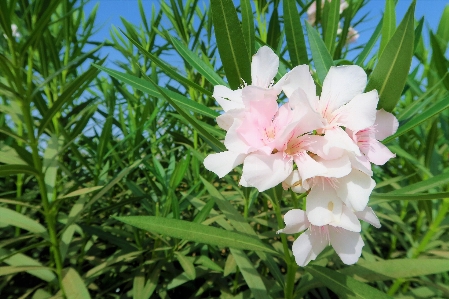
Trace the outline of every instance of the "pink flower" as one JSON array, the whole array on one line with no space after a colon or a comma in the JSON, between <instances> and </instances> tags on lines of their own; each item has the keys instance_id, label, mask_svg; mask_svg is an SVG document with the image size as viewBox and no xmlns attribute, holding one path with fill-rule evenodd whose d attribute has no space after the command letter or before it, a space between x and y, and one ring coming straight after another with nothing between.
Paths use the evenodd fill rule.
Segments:
<instances>
[{"instance_id":1,"label":"pink flower","mask_svg":"<svg viewBox=\"0 0 449 299\"><path fill-rule=\"evenodd\" d=\"M315 25L316 19L316 1L314 1L309 7L307 11L308 19L308 21L312 26ZM341 0L340 7L340 14L348 7L348 3L343 0ZM321 8L324 8L325 2L323 1L321 1ZM331 0L328 0L328 2L331 2ZM335 0L333 1L337 1L339 0Z\"/></svg>"},{"instance_id":2,"label":"pink flower","mask_svg":"<svg viewBox=\"0 0 449 299\"><path fill-rule=\"evenodd\" d=\"M296 262L300 266L306 266L310 261L315 259L327 245L331 245L344 263L349 265L357 262L361 254L364 243L360 235L360 223L358 218L364 220L378 228L381 226L379 221L371 208L367 207L363 212L354 213L344 205L338 222L333 222L323 226L316 226L310 223L305 212L299 209L294 209L287 212L284 217L286 227L276 233L283 233L292 234L307 230L294 241L292 249Z\"/></svg>"}]
</instances>

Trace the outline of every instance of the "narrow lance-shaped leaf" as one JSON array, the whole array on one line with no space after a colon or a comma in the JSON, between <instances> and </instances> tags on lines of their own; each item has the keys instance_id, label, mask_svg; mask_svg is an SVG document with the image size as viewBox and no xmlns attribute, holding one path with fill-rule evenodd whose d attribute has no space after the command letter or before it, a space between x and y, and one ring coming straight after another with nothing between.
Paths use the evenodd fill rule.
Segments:
<instances>
[{"instance_id":1,"label":"narrow lance-shaped leaf","mask_svg":"<svg viewBox=\"0 0 449 299\"><path fill-rule=\"evenodd\" d=\"M340 1L334 0L330 2L325 0L325 4L322 21L323 25L323 29L324 41L327 48L330 53L333 54L335 41L337 35L337 31L339 26L339 20L340 12L339 14L340 6Z\"/></svg>"},{"instance_id":2,"label":"narrow lance-shaped leaf","mask_svg":"<svg viewBox=\"0 0 449 299\"><path fill-rule=\"evenodd\" d=\"M396 23L395 0L386 0L384 14L382 24L382 36L379 51L378 53L381 54L385 48L389 41L393 35L396 29Z\"/></svg>"},{"instance_id":3,"label":"narrow lance-shaped leaf","mask_svg":"<svg viewBox=\"0 0 449 299\"><path fill-rule=\"evenodd\" d=\"M255 53L255 35L254 18L250 0L242 0L241 2L240 0L242 19L242 30L247 49L249 52L250 60L252 55L253 54Z\"/></svg>"},{"instance_id":4,"label":"narrow lance-shaped leaf","mask_svg":"<svg viewBox=\"0 0 449 299\"><path fill-rule=\"evenodd\" d=\"M286 37L287 46L293 67L302 64L308 64L308 59L306 45L303 30L300 19L300 16L297 9L295 0L283 0L283 5L284 25Z\"/></svg>"},{"instance_id":5,"label":"narrow lance-shaped leaf","mask_svg":"<svg viewBox=\"0 0 449 299\"><path fill-rule=\"evenodd\" d=\"M314 276L313 277L319 280L327 287L337 294L339 298L357 298L374 299L393 298L386 294L368 285L358 281L353 278L324 267L313 265L309 265L305 270Z\"/></svg>"},{"instance_id":6,"label":"narrow lance-shaped leaf","mask_svg":"<svg viewBox=\"0 0 449 299\"><path fill-rule=\"evenodd\" d=\"M251 81L251 63L246 46L245 46L243 34L237 14L232 0L212 0L211 3L212 14L214 27L217 44L221 59L229 84L232 89L237 89L240 85L242 79L249 84Z\"/></svg>"},{"instance_id":7,"label":"narrow lance-shaped leaf","mask_svg":"<svg viewBox=\"0 0 449 299\"><path fill-rule=\"evenodd\" d=\"M218 228L181 220L150 216L129 216L125 217L117 217L116 219L125 223L142 229L151 232L186 240L223 247L230 247L238 249L263 251L276 254L276 252L265 245L256 237L244 234L224 230Z\"/></svg>"},{"instance_id":8,"label":"narrow lance-shaped leaf","mask_svg":"<svg viewBox=\"0 0 449 299\"><path fill-rule=\"evenodd\" d=\"M319 79L321 83L323 83L328 71L329 71L330 67L334 65L333 60L318 32L307 22L305 22L307 30L310 47L316 71Z\"/></svg>"},{"instance_id":9,"label":"narrow lance-shaped leaf","mask_svg":"<svg viewBox=\"0 0 449 299\"><path fill-rule=\"evenodd\" d=\"M383 22L383 18L381 20L376 27L375 31L374 32L371 36L368 42L365 44L363 49L356 61L356 65L363 66L364 61L366 60L380 36Z\"/></svg>"},{"instance_id":10,"label":"narrow lance-shaped leaf","mask_svg":"<svg viewBox=\"0 0 449 299\"><path fill-rule=\"evenodd\" d=\"M431 32L430 31L430 36L432 51L433 52L432 59L434 62L433 66L434 65L436 69L438 76L443 79L443 83L447 90L449 90L449 76L447 76L449 64L442 51L439 43L436 36Z\"/></svg>"},{"instance_id":11,"label":"narrow lance-shaped leaf","mask_svg":"<svg viewBox=\"0 0 449 299\"><path fill-rule=\"evenodd\" d=\"M414 37L414 16L415 2L413 2L407 12L398 28L388 43L371 75L365 91L377 90L379 94L378 110L382 108L387 111L392 111L399 100L403 90L411 63L413 55Z\"/></svg>"}]
</instances>

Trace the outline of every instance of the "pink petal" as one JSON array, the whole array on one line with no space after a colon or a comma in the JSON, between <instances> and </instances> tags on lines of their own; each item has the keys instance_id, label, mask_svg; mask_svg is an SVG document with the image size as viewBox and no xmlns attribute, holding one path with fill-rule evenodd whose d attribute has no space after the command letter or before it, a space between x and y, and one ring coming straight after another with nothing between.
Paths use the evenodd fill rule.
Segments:
<instances>
[{"instance_id":1,"label":"pink petal","mask_svg":"<svg viewBox=\"0 0 449 299\"><path fill-rule=\"evenodd\" d=\"M321 92L320 103L321 107L328 107L323 110L333 111L352 100L355 96L362 93L366 87L367 79L366 73L361 67L354 65L331 67L323 83L322 94Z\"/></svg>"},{"instance_id":2,"label":"pink petal","mask_svg":"<svg viewBox=\"0 0 449 299\"><path fill-rule=\"evenodd\" d=\"M310 223L316 226L321 226L326 225L332 222L336 219L338 220L341 214L342 208L342 203L334 189L328 179L324 178L317 178L318 182L312 186L311 190L307 198L306 205L306 210L308 219Z\"/></svg>"},{"instance_id":3,"label":"pink petal","mask_svg":"<svg viewBox=\"0 0 449 299\"><path fill-rule=\"evenodd\" d=\"M295 256L295 260L298 265L302 267L306 266L311 260L315 260L319 253L329 244L324 235L317 233L312 233L308 230L300 235L294 242L292 248L293 255Z\"/></svg>"},{"instance_id":4,"label":"pink petal","mask_svg":"<svg viewBox=\"0 0 449 299\"><path fill-rule=\"evenodd\" d=\"M348 156L350 160L352 168L356 169L360 171L361 171L369 176L370 176L374 175L371 169L371 164L367 157L364 155L356 156L354 153L348 152Z\"/></svg>"},{"instance_id":5,"label":"pink petal","mask_svg":"<svg viewBox=\"0 0 449 299\"><path fill-rule=\"evenodd\" d=\"M364 244L359 232L353 232L338 228L329 227L329 232L330 242L332 246L341 259L345 264L350 265L356 263L361 255L362 248Z\"/></svg>"},{"instance_id":6,"label":"pink petal","mask_svg":"<svg viewBox=\"0 0 449 299\"><path fill-rule=\"evenodd\" d=\"M351 173L344 177L338 179L336 189L338 196L348 207L356 211L363 211L366 207L371 193L375 186L375 181L369 176L357 170L353 170Z\"/></svg>"},{"instance_id":7,"label":"pink petal","mask_svg":"<svg viewBox=\"0 0 449 299\"><path fill-rule=\"evenodd\" d=\"M299 174L298 170L294 170L282 183L284 190L287 190L289 187L293 192L298 193L303 193L307 191L303 186L303 182Z\"/></svg>"},{"instance_id":8,"label":"pink petal","mask_svg":"<svg viewBox=\"0 0 449 299\"><path fill-rule=\"evenodd\" d=\"M271 120L273 116L277 113L278 108L277 99L277 94L272 90L268 90L260 87L254 86L247 86L242 89L242 100L246 108L250 108L251 113L256 113L263 117Z\"/></svg>"},{"instance_id":9,"label":"pink petal","mask_svg":"<svg viewBox=\"0 0 449 299\"><path fill-rule=\"evenodd\" d=\"M394 134L397 130L399 125L398 121L394 115L382 109L377 111L375 124L374 125L376 130L375 137L376 139L381 141L382 140Z\"/></svg>"},{"instance_id":10,"label":"pink petal","mask_svg":"<svg viewBox=\"0 0 449 299\"><path fill-rule=\"evenodd\" d=\"M247 155L239 153L228 151L218 153L209 155L205 158L203 163L206 168L207 169L217 174L221 178L227 174L238 165L242 164L244 160Z\"/></svg>"},{"instance_id":11,"label":"pink petal","mask_svg":"<svg viewBox=\"0 0 449 299\"><path fill-rule=\"evenodd\" d=\"M371 162L377 165L383 165L390 159L395 157L396 155L390 151L387 147L375 139L371 138L369 140L369 147L365 147L361 149L362 151Z\"/></svg>"},{"instance_id":12,"label":"pink petal","mask_svg":"<svg viewBox=\"0 0 449 299\"><path fill-rule=\"evenodd\" d=\"M234 122L226 134L224 143L227 149L234 152L242 153L246 154L254 150L254 147L263 146L260 141L256 138L254 142L250 143L238 132L239 126L240 128L243 122L239 119L235 119ZM249 134L249 136L254 136L254 134ZM249 140L250 142L253 140Z\"/></svg>"},{"instance_id":13,"label":"pink petal","mask_svg":"<svg viewBox=\"0 0 449 299\"><path fill-rule=\"evenodd\" d=\"M307 97L302 89L296 89L289 98L289 102L290 106L294 109L293 122L297 123L297 129L294 131L298 134L302 134L323 128L323 119L321 115L311 106Z\"/></svg>"},{"instance_id":14,"label":"pink petal","mask_svg":"<svg viewBox=\"0 0 449 299\"><path fill-rule=\"evenodd\" d=\"M342 156L345 151L341 148L332 146L334 140L330 140L324 136L315 135L311 135L309 138L309 142L305 148L309 151L313 153L318 155L321 159L331 160L336 159ZM326 154L324 151L325 148Z\"/></svg>"},{"instance_id":15,"label":"pink petal","mask_svg":"<svg viewBox=\"0 0 449 299\"><path fill-rule=\"evenodd\" d=\"M271 188L277 185L283 181L289 176L293 169L293 162L283 158L283 153L279 153L268 155L252 154L248 155L244 161L243 170L243 176L248 184L257 188L261 192Z\"/></svg>"},{"instance_id":16,"label":"pink petal","mask_svg":"<svg viewBox=\"0 0 449 299\"><path fill-rule=\"evenodd\" d=\"M228 131L231 126L236 118L240 119L243 118L244 114L244 109L231 109L216 118L217 123L219 127L227 131Z\"/></svg>"},{"instance_id":17,"label":"pink petal","mask_svg":"<svg viewBox=\"0 0 449 299\"><path fill-rule=\"evenodd\" d=\"M341 106L341 107L334 111L333 115L335 116L335 122L355 132L373 126L376 118L376 108L379 100L377 91L375 90L370 91L370 92L357 95L345 105Z\"/></svg>"},{"instance_id":18,"label":"pink petal","mask_svg":"<svg viewBox=\"0 0 449 299\"><path fill-rule=\"evenodd\" d=\"M225 86L219 85L218 85L214 87L214 89L213 96L225 112L232 109L240 109L244 108L243 102L242 99L242 90L240 89L234 91Z\"/></svg>"},{"instance_id":19,"label":"pink petal","mask_svg":"<svg viewBox=\"0 0 449 299\"><path fill-rule=\"evenodd\" d=\"M372 209L373 208L367 207L362 211L358 212L355 212L355 214L358 218L363 220L367 222L377 228L380 228L381 226L379 219L377 217Z\"/></svg>"},{"instance_id":20,"label":"pink petal","mask_svg":"<svg viewBox=\"0 0 449 299\"><path fill-rule=\"evenodd\" d=\"M321 176L325 174L326 174L327 170L328 169L321 164L316 161L307 154L305 150L294 156L294 160L298 168L298 171L303 181L316 176Z\"/></svg>"},{"instance_id":21,"label":"pink petal","mask_svg":"<svg viewBox=\"0 0 449 299\"><path fill-rule=\"evenodd\" d=\"M273 78L274 78L278 71L279 63L279 59L277 55L273 51L273 50L266 46L262 46L252 58L251 69L252 85L264 88L268 88L272 82Z\"/></svg>"},{"instance_id":22,"label":"pink petal","mask_svg":"<svg viewBox=\"0 0 449 299\"><path fill-rule=\"evenodd\" d=\"M277 233L282 233L291 234L298 233L308 228L310 224L308 220L307 219L306 214L303 210L297 209L293 209L289 211L284 215L284 222L286 226L285 228L277 231Z\"/></svg>"}]
</instances>

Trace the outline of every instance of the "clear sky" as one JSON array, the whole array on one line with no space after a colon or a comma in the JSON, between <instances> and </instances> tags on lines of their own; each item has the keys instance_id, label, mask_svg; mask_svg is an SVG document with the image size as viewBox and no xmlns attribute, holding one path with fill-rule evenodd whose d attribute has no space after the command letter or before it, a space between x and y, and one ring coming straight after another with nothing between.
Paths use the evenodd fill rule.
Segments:
<instances>
[{"instance_id":1,"label":"clear sky","mask_svg":"<svg viewBox=\"0 0 449 299\"><path fill-rule=\"evenodd\" d=\"M110 30L112 25L119 28L123 28L120 17L124 18L129 22L138 25L140 24L140 17L137 0L91 0L85 7L86 12L90 12L94 5L99 3L99 8L97 14L97 23L98 33L93 37L99 41L110 39ZM435 32L445 6L449 4L449 0L417 0L415 16L418 21L423 15L425 19L424 33L430 28ZM359 45L365 43L369 39L381 17L385 6L385 0L369 0L367 5L363 8L359 14L360 17L369 12L368 20L356 28L360 33L360 37L355 45ZM396 7L397 17L397 23L399 23L412 1L410 0L399 0ZM143 6L147 15L151 15L151 6L159 7L159 0L142 0ZM107 48L102 50L102 54L109 54L109 61L117 60L120 56L114 53L113 49ZM199 0L200 6L204 7L205 1ZM112 63L107 63L107 66L111 67ZM429 38L426 34L424 38Z\"/></svg>"}]
</instances>

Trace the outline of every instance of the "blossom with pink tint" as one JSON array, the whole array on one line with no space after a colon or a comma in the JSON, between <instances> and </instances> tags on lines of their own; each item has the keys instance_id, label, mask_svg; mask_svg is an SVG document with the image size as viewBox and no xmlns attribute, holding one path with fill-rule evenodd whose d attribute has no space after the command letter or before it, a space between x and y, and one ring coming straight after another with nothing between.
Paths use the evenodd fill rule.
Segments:
<instances>
[{"instance_id":1,"label":"blossom with pink tint","mask_svg":"<svg viewBox=\"0 0 449 299\"><path fill-rule=\"evenodd\" d=\"M353 43L357 41L360 36L359 32L352 27L349 27L347 37L347 43Z\"/></svg>"},{"instance_id":2,"label":"blossom with pink tint","mask_svg":"<svg viewBox=\"0 0 449 299\"><path fill-rule=\"evenodd\" d=\"M294 242L292 249L297 264L303 267L307 265L310 261L315 260L327 245L331 245L344 263L350 265L356 263L360 257L362 248L364 243L360 235L360 224L358 219L364 220L378 228L381 226L379 221L371 208L367 207L363 211L355 213L351 212L347 207L343 206L339 222L334 222L327 225L317 226L310 223L305 212L299 209L293 209L287 212L284 216L285 228L278 231L277 233L285 233L289 234L298 233L305 230Z\"/></svg>"},{"instance_id":3,"label":"blossom with pink tint","mask_svg":"<svg viewBox=\"0 0 449 299\"><path fill-rule=\"evenodd\" d=\"M316 22L316 1L314 1L309 7L307 11L308 21L312 26L314 26ZM339 13L341 14L348 6L348 4L345 0L341 0L340 3L340 9ZM321 7L323 10L325 3L324 1L321 1ZM331 2L331 0L328 0L328 2ZM335 0L333 1L337 1L339 0Z\"/></svg>"},{"instance_id":4,"label":"blossom with pink tint","mask_svg":"<svg viewBox=\"0 0 449 299\"><path fill-rule=\"evenodd\" d=\"M348 134L359 147L364 156L363 157L354 157L362 163L366 160L377 165L384 165L387 161L396 156L389 149L380 142L378 142L389 136L393 135L396 131L399 125L396 117L392 114L382 109L376 112L376 119L373 125L364 129L355 132L347 128L346 131Z\"/></svg>"}]
</instances>

